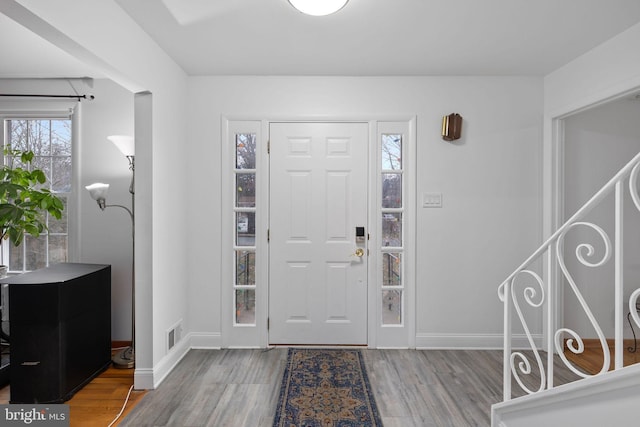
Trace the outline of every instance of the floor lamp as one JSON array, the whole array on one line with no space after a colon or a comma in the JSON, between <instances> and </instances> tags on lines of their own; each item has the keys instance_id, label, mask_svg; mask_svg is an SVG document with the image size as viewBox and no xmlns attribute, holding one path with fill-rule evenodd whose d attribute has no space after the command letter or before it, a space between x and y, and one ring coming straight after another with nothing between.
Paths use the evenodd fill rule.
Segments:
<instances>
[{"instance_id":1,"label":"floor lamp","mask_svg":"<svg viewBox=\"0 0 640 427\"><path fill-rule=\"evenodd\" d=\"M114 135L107 138L116 145L119 150L125 155L129 162L129 168L131 172L131 181L129 189L131 196L131 209L121 205L110 205L106 203L106 196L110 184L96 183L84 187L90 192L91 196L97 203L101 210L111 207L116 207L124 209L130 215L132 226L132 266L131 289L132 300L131 341L131 346L124 348L113 356L112 360L115 368L127 369L135 367L135 216L134 201L135 197L134 180L135 173L134 168L134 164L135 154L133 137L121 135Z\"/></svg>"}]
</instances>

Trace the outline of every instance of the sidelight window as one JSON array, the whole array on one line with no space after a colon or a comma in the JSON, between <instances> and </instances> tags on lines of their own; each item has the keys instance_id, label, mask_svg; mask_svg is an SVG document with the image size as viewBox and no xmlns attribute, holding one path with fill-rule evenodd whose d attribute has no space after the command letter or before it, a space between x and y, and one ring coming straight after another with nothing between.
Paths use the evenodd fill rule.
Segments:
<instances>
[{"instance_id":1,"label":"sidelight window","mask_svg":"<svg viewBox=\"0 0 640 427\"><path fill-rule=\"evenodd\" d=\"M404 299L405 297L403 275L403 254L404 250L403 231L404 206L403 187L403 134L386 134L382 133L381 138L380 152L381 158L381 202L380 209L381 231L381 262L380 266L382 278L381 284L382 300L381 313L382 325L402 325L404 321L403 316Z\"/></svg>"},{"instance_id":2,"label":"sidelight window","mask_svg":"<svg viewBox=\"0 0 640 427\"><path fill-rule=\"evenodd\" d=\"M235 176L234 205L235 230L234 249L235 257L234 280L233 284L234 292L234 325L255 325L256 301L256 143L257 139L255 133L237 133L235 137L235 161L234 172Z\"/></svg>"}]
</instances>

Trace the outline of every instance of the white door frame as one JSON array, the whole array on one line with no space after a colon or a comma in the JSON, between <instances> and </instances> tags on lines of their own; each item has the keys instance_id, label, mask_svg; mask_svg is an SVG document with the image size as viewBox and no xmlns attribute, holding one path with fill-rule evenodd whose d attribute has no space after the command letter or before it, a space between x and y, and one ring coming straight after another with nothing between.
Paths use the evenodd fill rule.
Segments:
<instances>
[{"instance_id":1,"label":"white door frame","mask_svg":"<svg viewBox=\"0 0 640 427\"><path fill-rule=\"evenodd\" d=\"M369 211L368 216L371 239L368 246L371 252L368 270L368 348L415 348L416 297L415 259L416 239L416 115L372 115L361 116L302 116L296 115L259 117L242 115L227 115L222 117L221 136L222 201L221 214L221 264L219 309L221 324L221 342L223 348L266 348L268 344L268 282L269 272L267 231L269 223L269 162L267 144L270 122L356 122L367 123L369 128ZM404 187L404 239L405 255L403 259L404 267L405 294L403 311L404 319L402 325L381 326L382 294L380 288L378 253L380 245L376 224L380 223L379 206L380 156L375 154L379 151L381 134L402 131L406 144L403 154L405 180ZM233 209L233 161L235 153L232 142L236 132L255 132L258 137L256 221L256 283L256 325L234 325L233 294L233 249L235 220Z\"/></svg>"},{"instance_id":2,"label":"white door frame","mask_svg":"<svg viewBox=\"0 0 640 427\"><path fill-rule=\"evenodd\" d=\"M565 141L565 119L576 114L622 98L636 92L640 87L633 86L621 91L619 87L612 87L609 93L600 93L595 97L583 99L579 102L551 112L545 112L543 124L543 138L542 189L543 194L542 231L542 240L553 234L565 221L564 203L565 193L564 185L565 171L564 165L565 161L564 145ZM564 326L564 283L563 276L555 262L550 263L547 258L544 262L544 273L547 281L558 284L554 290L555 305L550 315L543 318L542 332L543 338L543 349L556 352L553 342L553 331Z\"/></svg>"}]
</instances>

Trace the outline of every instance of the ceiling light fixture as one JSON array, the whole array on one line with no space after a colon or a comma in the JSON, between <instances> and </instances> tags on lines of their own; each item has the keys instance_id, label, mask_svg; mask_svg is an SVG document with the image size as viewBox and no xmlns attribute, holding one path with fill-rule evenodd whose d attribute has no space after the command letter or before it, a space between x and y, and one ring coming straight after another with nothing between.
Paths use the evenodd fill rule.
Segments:
<instances>
[{"instance_id":1,"label":"ceiling light fixture","mask_svg":"<svg viewBox=\"0 0 640 427\"><path fill-rule=\"evenodd\" d=\"M336 12L344 7L349 0L288 0L291 5L298 10L303 13L314 16L325 16Z\"/></svg>"}]
</instances>

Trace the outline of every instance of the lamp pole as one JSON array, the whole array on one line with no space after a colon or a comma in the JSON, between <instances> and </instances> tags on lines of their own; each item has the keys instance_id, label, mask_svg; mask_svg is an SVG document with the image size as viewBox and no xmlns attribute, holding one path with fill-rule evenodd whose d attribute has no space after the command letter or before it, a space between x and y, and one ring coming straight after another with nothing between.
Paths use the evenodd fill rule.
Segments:
<instances>
[{"instance_id":1,"label":"lamp pole","mask_svg":"<svg viewBox=\"0 0 640 427\"><path fill-rule=\"evenodd\" d=\"M133 138L125 136L112 136L107 138L112 141L125 155L129 162L129 168L131 172L131 179L129 190L131 197L131 209L122 205L106 203L106 196L109 186L108 184L97 183L87 186L92 198L96 201L101 210L112 207L124 209L129 215L131 220L132 238L132 246L131 287L131 345L117 352L112 358L114 367L123 369L134 368L135 364L135 204L135 189L134 185L135 173L135 162Z\"/></svg>"}]
</instances>

